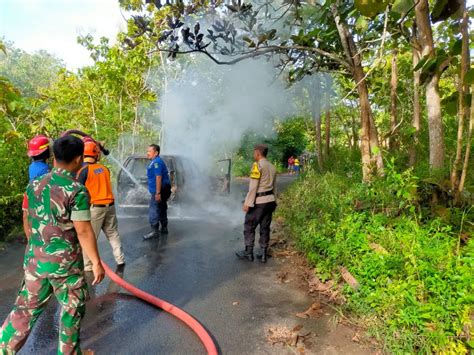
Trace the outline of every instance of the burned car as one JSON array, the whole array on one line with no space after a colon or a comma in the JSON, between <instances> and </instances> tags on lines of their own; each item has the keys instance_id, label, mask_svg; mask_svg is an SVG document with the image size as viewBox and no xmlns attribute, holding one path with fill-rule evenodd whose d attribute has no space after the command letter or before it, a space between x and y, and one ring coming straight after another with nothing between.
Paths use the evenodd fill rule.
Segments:
<instances>
[{"instance_id":1,"label":"burned car","mask_svg":"<svg viewBox=\"0 0 474 355\"><path fill-rule=\"evenodd\" d=\"M213 169L216 173L210 174L202 172L194 162L189 158L177 155L160 155L168 168L171 184L171 189L172 193L169 201L172 203L179 201L192 201L198 190L200 194L206 191L213 193L230 193L230 183L231 161L228 159L217 162L217 168ZM150 199L150 195L147 189L147 179L146 170L150 162L145 155L130 155L124 162L117 176L117 200L119 207L125 208L130 207L141 207L148 206Z\"/></svg>"}]
</instances>

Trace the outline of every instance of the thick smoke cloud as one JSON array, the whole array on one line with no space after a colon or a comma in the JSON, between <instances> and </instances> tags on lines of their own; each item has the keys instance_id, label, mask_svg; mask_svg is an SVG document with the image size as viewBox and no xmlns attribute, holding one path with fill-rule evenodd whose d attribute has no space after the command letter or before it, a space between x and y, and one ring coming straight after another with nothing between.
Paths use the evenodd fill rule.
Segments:
<instances>
[{"instance_id":1,"label":"thick smoke cloud","mask_svg":"<svg viewBox=\"0 0 474 355\"><path fill-rule=\"evenodd\" d=\"M207 60L190 66L178 80L169 83L167 90L160 96L160 119L164 129L163 151L172 154L185 155L199 162L212 160L230 153L237 147L243 134L248 131L271 136L274 119L282 119L296 113L290 91L286 89L286 84L277 76L278 72L272 64L261 59L242 62L232 66L218 66Z\"/></svg>"}]
</instances>

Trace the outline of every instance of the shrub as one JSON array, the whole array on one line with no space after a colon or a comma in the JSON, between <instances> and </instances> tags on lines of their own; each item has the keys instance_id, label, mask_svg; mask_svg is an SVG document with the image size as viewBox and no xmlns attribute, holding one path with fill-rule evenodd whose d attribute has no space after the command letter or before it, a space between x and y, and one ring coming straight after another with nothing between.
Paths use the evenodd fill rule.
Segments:
<instances>
[{"instance_id":1,"label":"shrub","mask_svg":"<svg viewBox=\"0 0 474 355\"><path fill-rule=\"evenodd\" d=\"M474 300L474 241L461 242L461 236L468 234L465 221L474 217L471 209L465 210L452 209L448 220L431 215L417 204L417 179L409 170L399 174L389 161L387 165L387 176L370 184L362 184L351 178L332 173L321 175L310 173L298 183L293 184L283 197L278 212L285 220L300 249L304 251L322 279L332 278L340 280L340 266L345 266L360 283L360 288L356 291L344 286L348 310L365 320L370 333L383 343L386 349L392 352L413 352L428 353L437 352L466 353L472 344L468 341L472 335L472 316Z\"/></svg>"}]
</instances>

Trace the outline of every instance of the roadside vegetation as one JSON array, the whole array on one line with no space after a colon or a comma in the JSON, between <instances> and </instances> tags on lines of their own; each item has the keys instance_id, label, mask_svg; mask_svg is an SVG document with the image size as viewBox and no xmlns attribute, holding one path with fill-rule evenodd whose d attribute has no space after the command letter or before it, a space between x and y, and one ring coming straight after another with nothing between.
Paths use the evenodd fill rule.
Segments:
<instances>
[{"instance_id":1,"label":"roadside vegetation","mask_svg":"<svg viewBox=\"0 0 474 355\"><path fill-rule=\"evenodd\" d=\"M474 300L474 242L472 238L474 213L471 203L461 207L430 206L423 201L430 200L432 187L415 176L411 170L399 173L390 160L387 165L386 177L367 184L361 183L358 174L351 175L344 171L320 173L312 171L291 186L282 198L277 215L283 217L289 235L296 240L298 248L305 253L315 268L317 274L323 281L332 280L341 285L346 302L342 307L344 314L352 314L363 327L390 353L445 353L462 354L472 351L472 316ZM342 279L342 268L346 268L359 284L356 290Z\"/></svg>"}]
</instances>

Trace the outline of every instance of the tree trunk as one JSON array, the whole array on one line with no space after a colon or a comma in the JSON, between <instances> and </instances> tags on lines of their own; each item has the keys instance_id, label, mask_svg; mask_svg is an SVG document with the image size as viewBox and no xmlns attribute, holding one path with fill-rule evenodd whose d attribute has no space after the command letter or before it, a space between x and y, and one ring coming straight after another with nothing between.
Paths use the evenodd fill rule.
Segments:
<instances>
[{"instance_id":1,"label":"tree trunk","mask_svg":"<svg viewBox=\"0 0 474 355\"><path fill-rule=\"evenodd\" d=\"M442 170L444 166L444 138L442 122L441 107L439 88L440 73L437 71L428 78L425 91L428 118L429 138L429 160L431 171ZM421 51L423 56L435 56L432 31L429 12L429 7L428 0L420 0L415 7L415 11L416 23L418 31L418 40L422 50Z\"/></svg>"},{"instance_id":2,"label":"tree trunk","mask_svg":"<svg viewBox=\"0 0 474 355\"><path fill-rule=\"evenodd\" d=\"M356 122L355 118L351 115L351 120L352 138L353 142L352 147L353 148L357 146L359 141L358 132L357 125L356 127Z\"/></svg>"},{"instance_id":3,"label":"tree trunk","mask_svg":"<svg viewBox=\"0 0 474 355\"><path fill-rule=\"evenodd\" d=\"M372 162L375 161L375 168L377 175L383 175L384 168L381 149L380 149L377 130L372 118L372 114L369 99L369 93L360 55L353 38L348 29L346 24L341 21L336 4L334 4L331 8L347 61L351 63L352 74L358 90L361 120L361 141L360 145L362 164L362 173L364 182L370 181L373 175L372 166Z\"/></svg>"},{"instance_id":4,"label":"tree trunk","mask_svg":"<svg viewBox=\"0 0 474 355\"><path fill-rule=\"evenodd\" d=\"M316 80L313 97L312 104L312 112L315 125L316 137L316 152L318 164L319 169L322 170L323 163L322 160L323 159L322 154L322 146L321 123L321 84L319 78Z\"/></svg>"},{"instance_id":5,"label":"tree trunk","mask_svg":"<svg viewBox=\"0 0 474 355\"><path fill-rule=\"evenodd\" d=\"M413 144L410 145L409 152L409 166L411 167L415 166L417 157L416 156L416 152L418 145L419 141L420 121L421 114L420 99L420 80L421 70L414 71L413 92L413 114L412 125L414 130L413 135ZM419 51L415 48L413 48L413 69L418 65L420 59L420 55Z\"/></svg>"},{"instance_id":6,"label":"tree trunk","mask_svg":"<svg viewBox=\"0 0 474 355\"><path fill-rule=\"evenodd\" d=\"M473 144L472 137L473 139L474 119L474 85L471 85L471 92L472 93L471 100L471 106L468 133L466 148L463 167L459 184L458 191L461 192L463 191L468 170L468 166L470 155L471 145Z\"/></svg>"},{"instance_id":7,"label":"tree trunk","mask_svg":"<svg viewBox=\"0 0 474 355\"><path fill-rule=\"evenodd\" d=\"M390 109L391 114L389 142L388 143L389 149L393 150L397 146L395 135L395 131L397 123L397 91L398 81L397 60L398 50L394 49L392 54L391 69L391 79L390 84L391 92L390 96L391 100Z\"/></svg>"},{"instance_id":8,"label":"tree trunk","mask_svg":"<svg viewBox=\"0 0 474 355\"><path fill-rule=\"evenodd\" d=\"M465 77L469 67L469 38L468 27L469 17L465 1L463 1L462 7L463 15L460 27L462 42L461 61L458 90L459 99L458 110L458 120L457 143L455 159L453 165L451 175L451 185L453 190L457 191L459 183L458 174L461 169L462 154L464 130L464 124L468 111L468 106L465 99L466 95L468 94L469 88L465 81ZM462 189L458 191L461 193Z\"/></svg>"}]
</instances>

